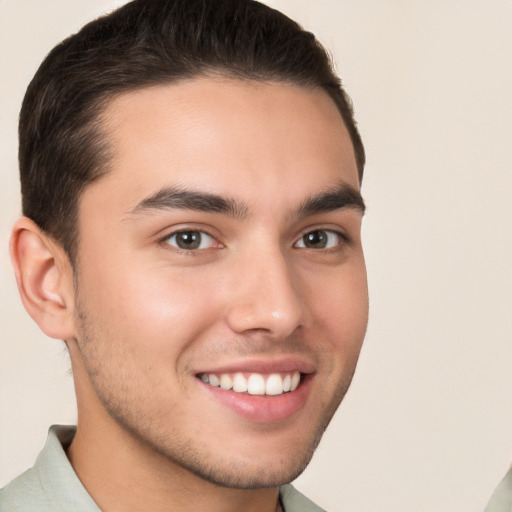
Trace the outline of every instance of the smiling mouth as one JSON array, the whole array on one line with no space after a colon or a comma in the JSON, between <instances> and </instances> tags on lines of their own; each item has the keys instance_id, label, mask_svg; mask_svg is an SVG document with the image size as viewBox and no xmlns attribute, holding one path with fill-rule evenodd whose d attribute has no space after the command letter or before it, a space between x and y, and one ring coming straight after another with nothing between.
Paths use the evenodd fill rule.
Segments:
<instances>
[{"instance_id":1,"label":"smiling mouth","mask_svg":"<svg viewBox=\"0 0 512 512\"><path fill-rule=\"evenodd\" d=\"M302 376L298 370L293 372L264 374L258 373L253 373L247 374L240 372L232 374L228 373L222 373L218 374L212 373L204 373L197 375L203 382L211 386L220 388L227 391L231 390L236 393L243 393L251 395L260 395L276 396L295 391L300 384Z\"/></svg>"}]
</instances>

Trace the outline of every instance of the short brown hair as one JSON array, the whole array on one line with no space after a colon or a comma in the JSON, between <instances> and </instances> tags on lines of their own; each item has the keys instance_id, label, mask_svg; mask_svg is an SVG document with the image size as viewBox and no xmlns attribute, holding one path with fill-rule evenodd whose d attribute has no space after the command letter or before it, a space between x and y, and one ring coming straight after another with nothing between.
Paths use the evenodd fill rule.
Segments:
<instances>
[{"instance_id":1,"label":"short brown hair","mask_svg":"<svg viewBox=\"0 0 512 512\"><path fill-rule=\"evenodd\" d=\"M44 60L27 89L20 116L19 133L19 154L23 212L65 249L73 263L78 243L77 221L79 197L84 188L108 171L109 151L106 139L101 132L101 114L108 100L121 93L147 86L170 83L211 73L247 80L282 81L308 87L322 87L334 101L350 134L361 180L365 161L364 148L354 120L351 103L334 71L326 51L312 34L281 13L253 0L134 0L106 16L96 19L56 46Z\"/></svg>"}]
</instances>

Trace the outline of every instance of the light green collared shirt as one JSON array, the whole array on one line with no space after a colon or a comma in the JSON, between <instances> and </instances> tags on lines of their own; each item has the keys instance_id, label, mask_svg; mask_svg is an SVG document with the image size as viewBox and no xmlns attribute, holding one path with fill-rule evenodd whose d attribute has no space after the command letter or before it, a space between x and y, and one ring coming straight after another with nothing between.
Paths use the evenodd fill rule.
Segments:
<instances>
[{"instance_id":1,"label":"light green collared shirt","mask_svg":"<svg viewBox=\"0 0 512 512\"><path fill-rule=\"evenodd\" d=\"M72 440L76 431L75 427L61 426L54 426L50 428L46 445L39 455L34 466L15 479L4 488L0 490L0 512L102 512L87 492L78 478L67 458L65 450ZM290 485L285 485L280 488L281 502L286 512L326 512L300 493Z\"/></svg>"},{"instance_id":2,"label":"light green collared shirt","mask_svg":"<svg viewBox=\"0 0 512 512\"><path fill-rule=\"evenodd\" d=\"M506 475L496 489L491 498L484 512L512 512L512 466Z\"/></svg>"}]
</instances>

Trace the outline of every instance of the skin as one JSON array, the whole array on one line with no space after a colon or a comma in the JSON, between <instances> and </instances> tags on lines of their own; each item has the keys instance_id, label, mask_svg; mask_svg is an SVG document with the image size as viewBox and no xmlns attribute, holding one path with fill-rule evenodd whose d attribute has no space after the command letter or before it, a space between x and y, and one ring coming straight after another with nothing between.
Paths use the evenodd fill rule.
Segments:
<instances>
[{"instance_id":1,"label":"skin","mask_svg":"<svg viewBox=\"0 0 512 512\"><path fill-rule=\"evenodd\" d=\"M20 290L27 309L47 334L66 340L72 362L78 405L78 431L67 453L79 477L102 510L241 510L276 510L277 488L302 472L350 384L366 329L368 304L365 267L360 236L362 211L352 204L323 211L300 211L309 198L345 187L360 190L352 144L334 103L323 91L285 84L244 82L210 77L126 93L112 101L106 109L104 130L114 152L111 167L105 177L89 186L80 198L79 219L80 240L75 275L64 253L26 218L17 222L11 244ZM287 358L304 360L312 368L308 394L300 410L279 421L251 421L213 398L197 375L203 369L280 361ZM236 205L235 211L210 212L151 204L146 200L167 189L214 195ZM207 233L199 250L179 249L175 232L181 230ZM327 248L304 246L304 234L320 231L330 238Z\"/></svg>"}]
</instances>

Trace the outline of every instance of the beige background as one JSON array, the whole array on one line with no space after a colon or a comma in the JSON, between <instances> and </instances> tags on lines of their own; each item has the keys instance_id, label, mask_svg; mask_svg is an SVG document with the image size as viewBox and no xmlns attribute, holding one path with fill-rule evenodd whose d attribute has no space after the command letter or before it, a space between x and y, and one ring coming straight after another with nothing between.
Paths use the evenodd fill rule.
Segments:
<instances>
[{"instance_id":1,"label":"beige background","mask_svg":"<svg viewBox=\"0 0 512 512\"><path fill-rule=\"evenodd\" d=\"M297 482L297 486L329 511L481 511L512 459L512 114L512 2L508 0L314 0L268 0L317 34L334 54L346 86L353 99L369 158L363 191L368 204L365 233L371 300L371 317L367 339L353 386L307 472ZM0 486L30 465L43 444L49 424L75 422L75 408L68 361L61 343L44 337L23 310L16 291L7 252L8 232L19 211L16 151L16 119L24 90L42 58L57 42L91 18L124 2L107 0L0 0L1 136L0 175Z\"/></svg>"}]
</instances>

